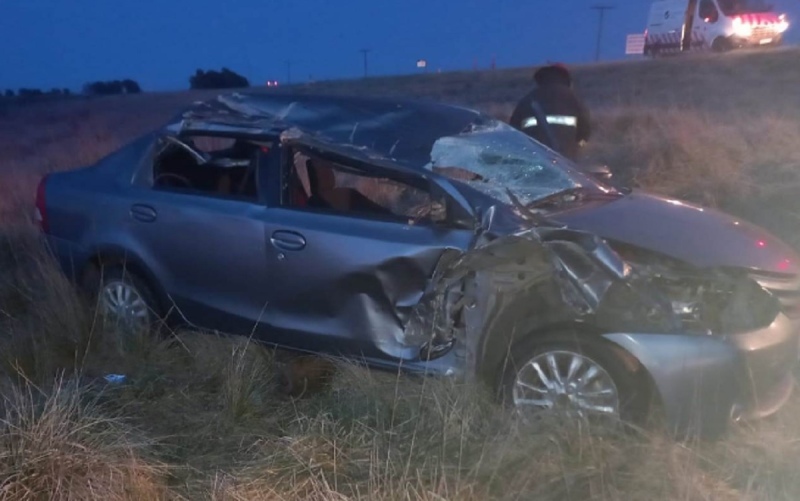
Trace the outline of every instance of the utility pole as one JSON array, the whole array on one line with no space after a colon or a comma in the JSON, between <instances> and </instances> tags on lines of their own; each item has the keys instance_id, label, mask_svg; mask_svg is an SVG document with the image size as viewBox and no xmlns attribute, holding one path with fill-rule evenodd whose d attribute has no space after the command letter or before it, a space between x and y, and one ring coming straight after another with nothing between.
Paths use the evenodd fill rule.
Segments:
<instances>
[{"instance_id":1,"label":"utility pole","mask_svg":"<svg viewBox=\"0 0 800 501\"><path fill-rule=\"evenodd\" d=\"M595 61L599 61L600 57L601 43L604 20L604 15L606 10L610 10L614 8L614 6L608 5L594 5L590 7L593 10L597 10L599 15L598 20L598 30L596 46L596 50Z\"/></svg>"},{"instance_id":2,"label":"utility pole","mask_svg":"<svg viewBox=\"0 0 800 501\"><path fill-rule=\"evenodd\" d=\"M370 51L370 49L361 49L360 51L363 55L364 75L365 79L367 77L368 71L368 66L367 55Z\"/></svg>"}]
</instances>

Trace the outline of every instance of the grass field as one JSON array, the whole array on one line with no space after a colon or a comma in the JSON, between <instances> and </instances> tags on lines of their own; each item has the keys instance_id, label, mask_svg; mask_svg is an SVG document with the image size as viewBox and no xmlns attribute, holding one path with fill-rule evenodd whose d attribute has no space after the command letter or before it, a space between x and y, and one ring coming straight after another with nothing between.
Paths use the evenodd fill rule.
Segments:
<instances>
[{"instance_id":1,"label":"grass field","mask_svg":"<svg viewBox=\"0 0 800 501\"><path fill-rule=\"evenodd\" d=\"M679 443L655 432L586 427L555 422L521 423L490 403L481 390L446 381L418 380L340 364L330 387L300 400L284 396L277 387L275 354L246 340L182 331L164 340L143 336L122 341L104 328L49 261L30 230L29 218L36 178L44 172L86 165L174 115L183 105L212 94L184 92L0 106L0 500L210 499L214 500L343 499L410 500L555 499L654 500L800 499L800 396L770 420L737 428L726 439L715 443ZM619 178L638 186L716 206L765 225L800 249L800 92L800 50L783 50L577 67L577 86L592 108L595 133L586 155L609 164ZM332 93L402 94L470 104L505 119L530 82L531 68L481 73L441 74L318 84L310 88ZM106 384L102 374L125 373L125 384Z\"/></svg>"}]
</instances>

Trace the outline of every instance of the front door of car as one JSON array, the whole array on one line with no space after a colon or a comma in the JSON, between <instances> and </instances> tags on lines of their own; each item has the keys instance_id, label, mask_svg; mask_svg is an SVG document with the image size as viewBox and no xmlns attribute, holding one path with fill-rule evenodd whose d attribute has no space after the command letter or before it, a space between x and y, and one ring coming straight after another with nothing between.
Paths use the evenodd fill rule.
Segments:
<instances>
[{"instance_id":1,"label":"front door of car","mask_svg":"<svg viewBox=\"0 0 800 501\"><path fill-rule=\"evenodd\" d=\"M418 348L404 347L403 328L413 307L418 303L440 257L447 248L466 249L473 237L472 232L425 226L418 226L343 215L311 212L282 208L271 210L265 227L267 243L266 257L275 289L271 302L267 306L266 317L273 328L276 342L302 349L332 351L381 358L407 358L416 356Z\"/></svg>"},{"instance_id":2,"label":"front door of car","mask_svg":"<svg viewBox=\"0 0 800 501\"><path fill-rule=\"evenodd\" d=\"M396 359L416 358L420 348L405 343L403 329L414 306L418 304L440 257L448 249L466 250L474 237L473 231L430 222L412 222L397 215L403 210L391 206L392 192L398 185L387 186L387 179L361 179L350 174L337 177L337 184L361 187L361 192L373 191L374 199L391 208L394 213L375 215L352 204L350 209L297 204L296 197L286 196L283 206L270 209L265 225L267 245L266 257L275 289L265 312L277 343L311 351L325 351L371 358ZM401 204L414 205L415 199L406 192L393 199ZM336 200L341 200L348 193L357 200L360 195L352 193L353 188L339 188L345 190ZM287 193L293 188L285 185ZM372 207L368 201L363 206Z\"/></svg>"},{"instance_id":3,"label":"front door of car","mask_svg":"<svg viewBox=\"0 0 800 501\"><path fill-rule=\"evenodd\" d=\"M189 323L202 328L242 334L250 332L262 316L269 295L270 270L264 258L264 250L267 244L264 232L266 208L258 194L254 197L228 195L210 190L206 181L203 187L167 186L141 186L132 192L129 222L135 242L132 246L152 270L178 311ZM213 168L196 164L199 157L183 144L171 149L178 155L170 158L174 166L183 165L182 169L165 170L160 173L169 181L183 177L191 177L192 169L200 170ZM266 160L266 156L254 152L253 159L258 170Z\"/></svg>"}]
</instances>

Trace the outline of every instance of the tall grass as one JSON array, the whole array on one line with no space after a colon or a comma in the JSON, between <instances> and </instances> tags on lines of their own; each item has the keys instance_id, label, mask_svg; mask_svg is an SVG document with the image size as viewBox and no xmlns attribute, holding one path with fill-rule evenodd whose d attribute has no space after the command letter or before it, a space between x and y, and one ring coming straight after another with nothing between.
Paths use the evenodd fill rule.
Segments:
<instances>
[{"instance_id":1,"label":"tall grass","mask_svg":"<svg viewBox=\"0 0 800 501\"><path fill-rule=\"evenodd\" d=\"M178 499L168 489L165 481L168 471L162 464L144 459L138 453L148 445L121 421L103 412L79 382L58 377L47 389L38 387L28 382L3 392L0 421L0 499L12 501L55 500L81 500Z\"/></svg>"}]
</instances>

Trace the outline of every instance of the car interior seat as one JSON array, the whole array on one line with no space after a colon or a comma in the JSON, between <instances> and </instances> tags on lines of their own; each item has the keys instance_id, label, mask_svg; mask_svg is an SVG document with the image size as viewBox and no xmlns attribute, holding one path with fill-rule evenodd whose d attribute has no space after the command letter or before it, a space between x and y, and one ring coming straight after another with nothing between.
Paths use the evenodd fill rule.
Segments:
<instances>
[{"instance_id":1,"label":"car interior seat","mask_svg":"<svg viewBox=\"0 0 800 501\"><path fill-rule=\"evenodd\" d=\"M311 196L308 200L308 205L316 207L330 208L342 212L348 212L351 208L351 189L347 188L337 188L335 174L331 166L325 165L319 160L307 161L309 182L311 189Z\"/></svg>"}]
</instances>

